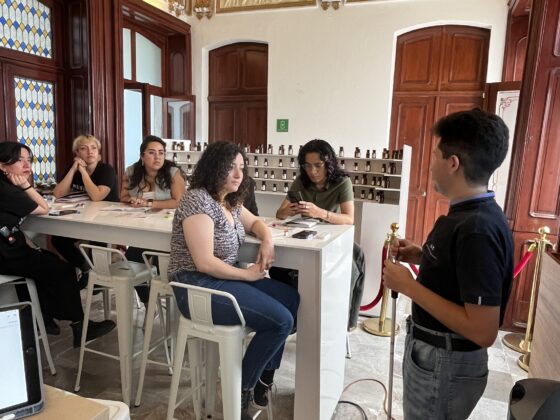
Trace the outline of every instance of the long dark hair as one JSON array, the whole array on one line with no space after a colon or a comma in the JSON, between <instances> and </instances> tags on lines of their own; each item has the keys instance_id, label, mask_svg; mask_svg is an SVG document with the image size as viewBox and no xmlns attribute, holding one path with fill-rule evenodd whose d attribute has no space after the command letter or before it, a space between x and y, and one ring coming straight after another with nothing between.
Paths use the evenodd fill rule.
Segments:
<instances>
[{"instance_id":1,"label":"long dark hair","mask_svg":"<svg viewBox=\"0 0 560 420\"><path fill-rule=\"evenodd\" d=\"M189 189L202 188L206 190L214 200L220 201L219 192L225 183L233 162L239 153L242 157L244 162L246 162L246 157L242 148L233 143L222 141L211 143L203 153L196 165L190 181L190 185ZM237 191L229 194L225 198L226 204L231 208L241 205L248 192L249 180L246 166L244 166L243 173L243 179Z\"/></svg>"},{"instance_id":2,"label":"long dark hair","mask_svg":"<svg viewBox=\"0 0 560 420\"><path fill-rule=\"evenodd\" d=\"M306 143L300 150L298 156L298 163L300 167L300 178L305 188L309 188L313 184L303 167L305 163L305 158L308 153L318 153L320 160L324 162L327 173L327 183L334 183L338 181L342 178L348 176L348 173L339 167L335 152L331 145L326 141L321 139L315 139Z\"/></svg>"},{"instance_id":3,"label":"long dark hair","mask_svg":"<svg viewBox=\"0 0 560 420\"><path fill-rule=\"evenodd\" d=\"M166 143L161 138L151 135L147 135L143 140L140 146L140 159L132 165L133 170L132 174L129 178L128 183L127 190L131 190L137 187L140 189L142 183L145 179L146 172L145 168L142 164L142 156L149 143L156 142L162 145L165 153L166 147ZM173 162L167 159L165 159L162 167L158 171L155 177L155 184L164 190L170 189L172 183L171 168L175 167L179 168L181 174L185 179L185 175L181 168L179 167Z\"/></svg>"},{"instance_id":4,"label":"long dark hair","mask_svg":"<svg viewBox=\"0 0 560 420\"><path fill-rule=\"evenodd\" d=\"M22 148L28 151L30 157L33 157L33 154L31 150L27 145L17 142L9 141L0 142L0 163L2 163L9 166L14 164L19 161ZM7 178L2 171L0 171L0 176L2 179Z\"/></svg>"}]
</instances>

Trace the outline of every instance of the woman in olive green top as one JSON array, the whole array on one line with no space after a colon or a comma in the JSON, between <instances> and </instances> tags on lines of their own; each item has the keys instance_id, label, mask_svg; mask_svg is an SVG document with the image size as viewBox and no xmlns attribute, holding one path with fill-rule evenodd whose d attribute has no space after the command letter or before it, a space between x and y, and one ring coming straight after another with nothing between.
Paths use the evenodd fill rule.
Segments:
<instances>
[{"instance_id":1,"label":"woman in olive green top","mask_svg":"<svg viewBox=\"0 0 560 420\"><path fill-rule=\"evenodd\" d=\"M335 152L327 141L316 139L308 142L300 150L298 157L300 173L291 186L290 191L300 191L303 200L292 204L289 199L285 199L276 213L276 218L283 219L297 215L321 219L325 222L333 224L354 224L354 202L353 187L347 173L339 167ZM348 326L349 330L356 328L363 290L363 285L365 274L365 265L363 252L358 245L354 244L351 285L350 309ZM280 274L276 273L274 278L278 278ZM288 275L293 278L294 273Z\"/></svg>"}]
</instances>

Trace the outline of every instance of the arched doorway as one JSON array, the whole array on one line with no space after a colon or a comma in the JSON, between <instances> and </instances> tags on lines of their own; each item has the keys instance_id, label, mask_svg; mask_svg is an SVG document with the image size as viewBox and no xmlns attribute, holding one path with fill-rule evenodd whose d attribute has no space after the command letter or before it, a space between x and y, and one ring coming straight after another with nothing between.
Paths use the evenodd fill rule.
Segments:
<instances>
[{"instance_id":1,"label":"arched doorway","mask_svg":"<svg viewBox=\"0 0 560 420\"><path fill-rule=\"evenodd\" d=\"M412 146L412 156L406 233L406 237L417 243L423 243L437 218L448 211L448 201L431 187L429 171L431 152L435 144L431 129L436 121L447 114L476 107L482 107L487 68L490 31L486 29L467 26L448 25L425 28L406 33L398 37L397 44L390 136L390 149L400 149L405 144Z\"/></svg>"},{"instance_id":2,"label":"arched doorway","mask_svg":"<svg viewBox=\"0 0 560 420\"><path fill-rule=\"evenodd\" d=\"M258 145L267 144L267 91L268 69L268 45L260 43L248 43L244 42L231 44L212 50L209 54L209 142L221 140L227 140L243 144L249 144L253 151Z\"/></svg>"}]
</instances>

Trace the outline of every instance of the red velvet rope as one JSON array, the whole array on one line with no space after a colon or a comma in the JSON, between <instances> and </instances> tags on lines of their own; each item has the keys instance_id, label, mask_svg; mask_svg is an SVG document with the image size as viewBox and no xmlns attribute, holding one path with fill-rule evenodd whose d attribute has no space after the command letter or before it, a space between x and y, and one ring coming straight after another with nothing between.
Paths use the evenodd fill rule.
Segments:
<instances>
[{"instance_id":1,"label":"red velvet rope","mask_svg":"<svg viewBox=\"0 0 560 420\"><path fill-rule=\"evenodd\" d=\"M377 294L373 301L366 305L360 306L360 311L366 311L371 309L377 305L381 299L383 295L384 282L382 276L383 271L384 263L387 258L388 251L387 246L384 246L382 251L381 268L381 279L379 289ZM534 250L529 249L524 255L520 261L517 265L514 270L513 278L515 279L526 266L534 254ZM412 264L408 264L410 268L417 277L419 273L418 266Z\"/></svg>"},{"instance_id":2,"label":"red velvet rope","mask_svg":"<svg viewBox=\"0 0 560 420\"><path fill-rule=\"evenodd\" d=\"M528 250L517 265L514 270L513 278L515 279L525 267L527 265L534 253L534 251Z\"/></svg>"},{"instance_id":3,"label":"red velvet rope","mask_svg":"<svg viewBox=\"0 0 560 420\"><path fill-rule=\"evenodd\" d=\"M383 295L383 292L384 284L382 276L384 263L387 258L387 250L388 252L387 246L384 245L382 252L381 265L381 279L379 289L377 294L373 301L363 306L360 306L360 311L366 311L373 308L374 306L378 304L381 299Z\"/></svg>"}]
</instances>

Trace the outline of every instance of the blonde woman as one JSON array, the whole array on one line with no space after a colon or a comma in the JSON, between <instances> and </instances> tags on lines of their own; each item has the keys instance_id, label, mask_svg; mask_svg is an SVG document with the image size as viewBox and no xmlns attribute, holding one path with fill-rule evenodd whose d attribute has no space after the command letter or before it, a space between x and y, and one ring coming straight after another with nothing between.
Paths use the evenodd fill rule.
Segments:
<instances>
[{"instance_id":1,"label":"blonde woman","mask_svg":"<svg viewBox=\"0 0 560 420\"><path fill-rule=\"evenodd\" d=\"M72 150L75 156L72 165L52 192L56 198L62 197L72 192L83 191L87 193L91 201L119 201L116 173L112 166L101 161L101 143L97 138L91 135L80 135L73 140ZM55 249L72 265L83 272L79 282L80 288L85 288L87 284L87 273L90 268L76 245L77 239L53 236L52 243Z\"/></svg>"}]
</instances>

